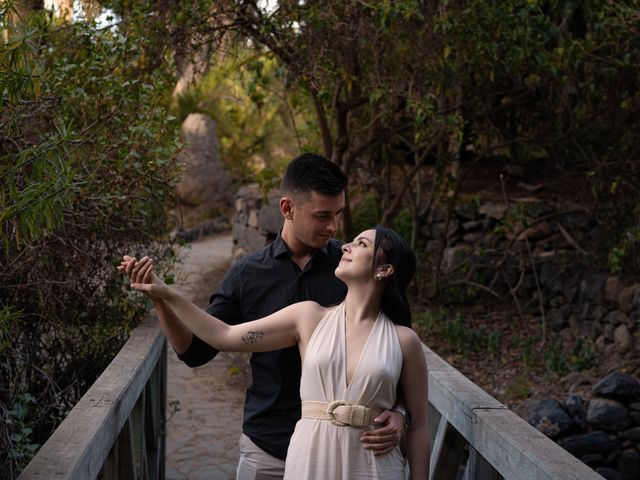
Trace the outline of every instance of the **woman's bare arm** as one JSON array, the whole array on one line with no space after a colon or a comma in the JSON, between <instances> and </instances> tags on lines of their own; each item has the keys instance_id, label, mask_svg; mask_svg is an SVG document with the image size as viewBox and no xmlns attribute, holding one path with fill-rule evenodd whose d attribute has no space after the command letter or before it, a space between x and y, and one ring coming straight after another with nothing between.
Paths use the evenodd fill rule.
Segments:
<instances>
[{"instance_id":1,"label":"woman's bare arm","mask_svg":"<svg viewBox=\"0 0 640 480\"><path fill-rule=\"evenodd\" d=\"M411 424L407 429L405 433L407 441L407 450L411 475L411 480L424 480L428 478L429 471L430 449L428 437L427 411L428 393L428 372L427 365L420 339L414 331L406 327L398 327L398 332L403 354L403 365L400 380L400 387L402 391L406 408L411 412L412 417Z\"/></svg>"},{"instance_id":2,"label":"woman's bare arm","mask_svg":"<svg viewBox=\"0 0 640 480\"><path fill-rule=\"evenodd\" d=\"M300 329L307 337L310 326L315 326L326 310L316 303L308 301L294 304L261 319L236 325L229 325L204 311L166 284L154 273L151 259L145 257L139 261L133 269L127 269L127 265L123 265L120 269L129 273L132 282L131 287L146 294L156 301L162 301L173 313L178 320L201 339L219 350L259 352L275 350L295 345L300 341Z\"/></svg>"}]
</instances>

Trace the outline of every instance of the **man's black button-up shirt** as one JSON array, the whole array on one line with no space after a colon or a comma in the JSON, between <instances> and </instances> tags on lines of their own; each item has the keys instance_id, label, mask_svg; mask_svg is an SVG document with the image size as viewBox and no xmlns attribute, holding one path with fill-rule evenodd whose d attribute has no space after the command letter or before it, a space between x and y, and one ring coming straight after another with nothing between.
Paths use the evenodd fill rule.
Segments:
<instances>
[{"instance_id":1,"label":"man's black button-up shirt","mask_svg":"<svg viewBox=\"0 0 640 480\"><path fill-rule=\"evenodd\" d=\"M274 242L236 262L225 276L218 289L211 297L207 312L230 324L237 324L261 318L296 302L312 300L326 306L338 303L346 296L346 285L333 274L342 254L339 241L332 239L324 249L316 250L302 271L292 259L283 240L279 234ZM301 363L298 346L281 350L251 354L252 383L247 390L245 402L243 431L257 445L266 452L280 459L285 459L288 445L296 423L300 416L300 387ZM187 351L177 357L192 367L201 365L212 359L219 352L194 335L193 341Z\"/></svg>"}]
</instances>

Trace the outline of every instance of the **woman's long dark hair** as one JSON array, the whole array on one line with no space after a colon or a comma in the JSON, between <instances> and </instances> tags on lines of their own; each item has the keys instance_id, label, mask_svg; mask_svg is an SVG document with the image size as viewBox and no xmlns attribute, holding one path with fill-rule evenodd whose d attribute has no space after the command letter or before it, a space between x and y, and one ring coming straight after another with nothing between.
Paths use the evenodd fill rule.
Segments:
<instances>
[{"instance_id":1,"label":"woman's long dark hair","mask_svg":"<svg viewBox=\"0 0 640 480\"><path fill-rule=\"evenodd\" d=\"M381 226L376 226L376 235L374 249L374 263L373 268L374 272L377 267L384 264L391 264L395 271L387 281L381 300L381 309L395 324L411 327L411 311L406 295L406 289L413 277L416 267L416 258L408 243L399 235L391 229Z\"/></svg>"}]
</instances>

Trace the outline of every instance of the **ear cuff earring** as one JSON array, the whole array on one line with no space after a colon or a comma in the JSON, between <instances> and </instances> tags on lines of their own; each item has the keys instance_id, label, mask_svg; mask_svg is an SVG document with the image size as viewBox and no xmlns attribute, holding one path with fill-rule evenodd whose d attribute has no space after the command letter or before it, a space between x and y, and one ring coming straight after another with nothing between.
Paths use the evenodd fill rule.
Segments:
<instances>
[{"instance_id":1,"label":"ear cuff earring","mask_svg":"<svg viewBox=\"0 0 640 480\"><path fill-rule=\"evenodd\" d=\"M383 278L382 274L377 274L375 277L376 280L381 281Z\"/></svg>"}]
</instances>

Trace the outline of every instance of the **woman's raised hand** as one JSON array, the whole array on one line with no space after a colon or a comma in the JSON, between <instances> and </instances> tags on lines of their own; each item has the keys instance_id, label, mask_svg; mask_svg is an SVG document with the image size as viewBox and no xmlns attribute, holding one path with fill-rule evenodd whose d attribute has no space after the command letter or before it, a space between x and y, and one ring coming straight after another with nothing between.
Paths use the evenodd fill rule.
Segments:
<instances>
[{"instance_id":1,"label":"woman's raised hand","mask_svg":"<svg viewBox=\"0 0 640 480\"><path fill-rule=\"evenodd\" d=\"M171 293L171 289L153 272L153 260L146 256L139 260L134 257L125 255L121 264L117 268L118 270L128 274L130 278L132 288L142 292L155 299L165 298Z\"/></svg>"}]
</instances>

